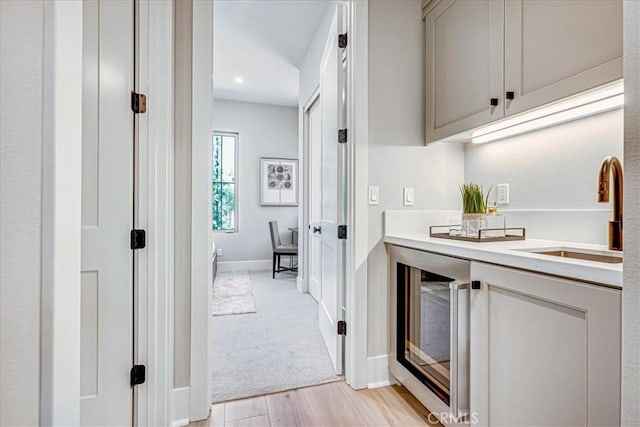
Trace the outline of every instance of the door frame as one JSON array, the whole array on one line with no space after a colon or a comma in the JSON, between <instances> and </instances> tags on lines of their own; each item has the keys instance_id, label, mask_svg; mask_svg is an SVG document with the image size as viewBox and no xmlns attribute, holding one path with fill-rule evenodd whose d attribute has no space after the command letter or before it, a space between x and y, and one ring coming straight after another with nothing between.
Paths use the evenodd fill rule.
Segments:
<instances>
[{"instance_id":1,"label":"door frame","mask_svg":"<svg viewBox=\"0 0 640 427\"><path fill-rule=\"evenodd\" d=\"M42 202L42 267L40 321L41 328L40 369L40 424L45 425L80 425L80 379L81 223L82 131L83 7L82 2L52 2L44 1L43 103Z\"/></svg>"},{"instance_id":2,"label":"door frame","mask_svg":"<svg viewBox=\"0 0 640 427\"><path fill-rule=\"evenodd\" d=\"M348 132L347 187L347 231L345 273L345 294L346 320L348 325L344 348L345 354L345 381L354 389L366 388L368 384L367 332L368 328L367 313L367 294L368 222L368 203L367 199L368 177L368 20L368 1L349 0L347 4L346 30L348 34L347 67L347 82L348 99L346 115Z\"/></svg>"},{"instance_id":3,"label":"door frame","mask_svg":"<svg viewBox=\"0 0 640 427\"><path fill-rule=\"evenodd\" d=\"M137 390L134 406L137 425L181 425L208 418L211 405L212 382L209 355L211 346L212 254L211 233L202 234L202 229L211 229L211 158L213 71L213 7L211 2L192 1L192 25L175 26L175 8L173 2L159 2L151 0L134 0L140 6L136 17L138 41L136 55L139 59L135 89L146 94L148 99L148 113L138 116L138 150L136 158L136 178L141 185L137 188L136 227L147 229L149 245L139 254L138 262L136 307L138 313L135 332L136 362L147 365L147 382ZM191 40L192 58L190 65L191 89L190 121L182 125L191 127L191 207L189 219L191 224L190 299L190 325L189 386L174 388L174 220L174 150L174 59L174 40L177 31L184 31L183 37Z\"/></svg>"},{"instance_id":4,"label":"door frame","mask_svg":"<svg viewBox=\"0 0 640 427\"><path fill-rule=\"evenodd\" d=\"M211 143L214 130L213 123L213 2L193 1L192 56L192 200L191 223L191 342L189 414L191 421L202 420L209 416L212 400L212 366L209 355L213 344L211 332L213 319L212 314L213 279L212 274L212 156ZM206 158L206 164L199 161ZM201 233L204 228L208 233ZM193 254L199 254L196 258Z\"/></svg>"},{"instance_id":5,"label":"door frame","mask_svg":"<svg viewBox=\"0 0 640 427\"><path fill-rule=\"evenodd\" d=\"M310 187L311 183L309 175L310 165L310 138L308 125L310 107L316 103L320 96L320 88L318 83L314 89L311 95L304 104L302 111L302 157L300 178L302 182L299 184L299 188L303 189L302 202L299 211L299 224L301 224L298 235L298 246L303 248L301 268L299 270L297 281L297 287L300 292L309 293L309 266L310 240L308 234L309 225L310 199L309 195L311 190Z\"/></svg>"},{"instance_id":6,"label":"door frame","mask_svg":"<svg viewBox=\"0 0 640 427\"><path fill-rule=\"evenodd\" d=\"M345 338L344 353L344 375L347 383L355 389L367 388L368 382L367 359L367 277L368 237L368 205L366 199L368 179L368 1L350 0L342 2L346 8L345 28L348 35L347 59L348 63L346 81L348 97L346 116L349 139L347 146L347 207L347 229L346 252L344 270L344 282L346 317L349 331ZM303 256L302 273L298 275L297 286L299 291L308 293L308 249L309 241L306 231L309 225L308 218L309 160L306 112L320 94L318 85L303 106L300 118L303 124L300 134L299 152L302 153L302 168L300 188L306 189L298 214L299 222L305 232L299 234L299 246L305 249Z\"/></svg>"},{"instance_id":7,"label":"door frame","mask_svg":"<svg viewBox=\"0 0 640 427\"><path fill-rule=\"evenodd\" d=\"M134 422L138 425L168 425L172 415L171 389L174 363L173 344L173 140L173 6L171 2L157 2L149 0L135 0L135 52L136 72L134 78L135 90L146 95L148 100L148 108L146 114L137 114L135 118L135 143L134 175L136 196L134 200L134 227L146 230L148 243L146 248L134 252L134 363L146 365L146 383L136 387L134 394Z\"/></svg>"}]
</instances>

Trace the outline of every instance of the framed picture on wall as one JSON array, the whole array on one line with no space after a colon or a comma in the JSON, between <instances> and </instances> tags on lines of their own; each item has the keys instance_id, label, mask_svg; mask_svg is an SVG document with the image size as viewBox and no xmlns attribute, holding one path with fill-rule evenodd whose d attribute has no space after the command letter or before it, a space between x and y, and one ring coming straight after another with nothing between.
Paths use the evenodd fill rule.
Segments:
<instances>
[{"instance_id":1,"label":"framed picture on wall","mask_svg":"<svg viewBox=\"0 0 640 427\"><path fill-rule=\"evenodd\" d=\"M266 158L264 157L260 159L261 181L261 198L260 202L261 206L298 206L298 159L276 158Z\"/></svg>"}]
</instances>

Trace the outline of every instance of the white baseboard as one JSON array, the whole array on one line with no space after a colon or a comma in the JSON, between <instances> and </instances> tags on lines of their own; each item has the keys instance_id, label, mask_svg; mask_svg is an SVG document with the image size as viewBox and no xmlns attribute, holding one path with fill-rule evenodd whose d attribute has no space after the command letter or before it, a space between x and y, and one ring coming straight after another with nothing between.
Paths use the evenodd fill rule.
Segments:
<instances>
[{"instance_id":1,"label":"white baseboard","mask_svg":"<svg viewBox=\"0 0 640 427\"><path fill-rule=\"evenodd\" d=\"M298 291L302 293L304 293L308 292L308 288L306 287L304 279L300 276L298 276L296 282Z\"/></svg>"},{"instance_id":2,"label":"white baseboard","mask_svg":"<svg viewBox=\"0 0 640 427\"><path fill-rule=\"evenodd\" d=\"M172 389L171 403L172 401L171 426L174 427L187 426L190 421L190 387L181 387Z\"/></svg>"},{"instance_id":3,"label":"white baseboard","mask_svg":"<svg viewBox=\"0 0 640 427\"><path fill-rule=\"evenodd\" d=\"M263 271L265 270L270 271L272 268L272 260L260 260L238 261L222 261L218 257L218 272L250 271Z\"/></svg>"},{"instance_id":4,"label":"white baseboard","mask_svg":"<svg viewBox=\"0 0 640 427\"><path fill-rule=\"evenodd\" d=\"M376 388L386 386L392 384L390 377L388 359L388 355L379 355L381 356L369 357L367 360L367 384L368 388Z\"/></svg>"}]
</instances>

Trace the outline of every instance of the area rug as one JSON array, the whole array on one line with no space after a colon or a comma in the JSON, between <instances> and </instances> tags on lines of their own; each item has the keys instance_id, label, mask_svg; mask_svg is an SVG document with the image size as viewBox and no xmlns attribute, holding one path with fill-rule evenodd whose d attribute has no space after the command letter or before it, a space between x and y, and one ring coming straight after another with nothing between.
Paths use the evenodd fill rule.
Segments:
<instances>
[{"instance_id":1,"label":"area rug","mask_svg":"<svg viewBox=\"0 0 640 427\"><path fill-rule=\"evenodd\" d=\"M219 402L281 391L338 380L318 326L318 305L309 294L301 293L296 289L296 275L280 274L274 281L270 271L260 272L250 272L258 313L252 314L214 317L212 323L213 345L212 354L213 376L213 402Z\"/></svg>"},{"instance_id":2,"label":"area rug","mask_svg":"<svg viewBox=\"0 0 640 427\"><path fill-rule=\"evenodd\" d=\"M250 276L248 272L245 271L241 272L227 272L219 273L214 281L213 296L213 305L212 310L213 316L221 316L243 314L256 312L256 306Z\"/></svg>"}]
</instances>

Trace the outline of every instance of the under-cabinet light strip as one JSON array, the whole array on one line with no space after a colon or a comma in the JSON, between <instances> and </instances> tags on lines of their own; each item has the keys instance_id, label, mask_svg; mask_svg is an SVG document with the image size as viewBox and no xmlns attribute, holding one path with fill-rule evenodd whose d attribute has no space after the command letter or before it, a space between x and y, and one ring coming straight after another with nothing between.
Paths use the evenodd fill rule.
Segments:
<instances>
[{"instance_id":1,"label":"under-cabinet light strip","mask_svg":"<svg viewBox=\"0 0 640 427\"><path fill-rule=\"evenodd\" d=\"M624 103L623 87L622 80L589 92L522 114L478 129L472 132L472 143L485 143L548 127L622 107Z\"/></svg>"}]
</instances>

